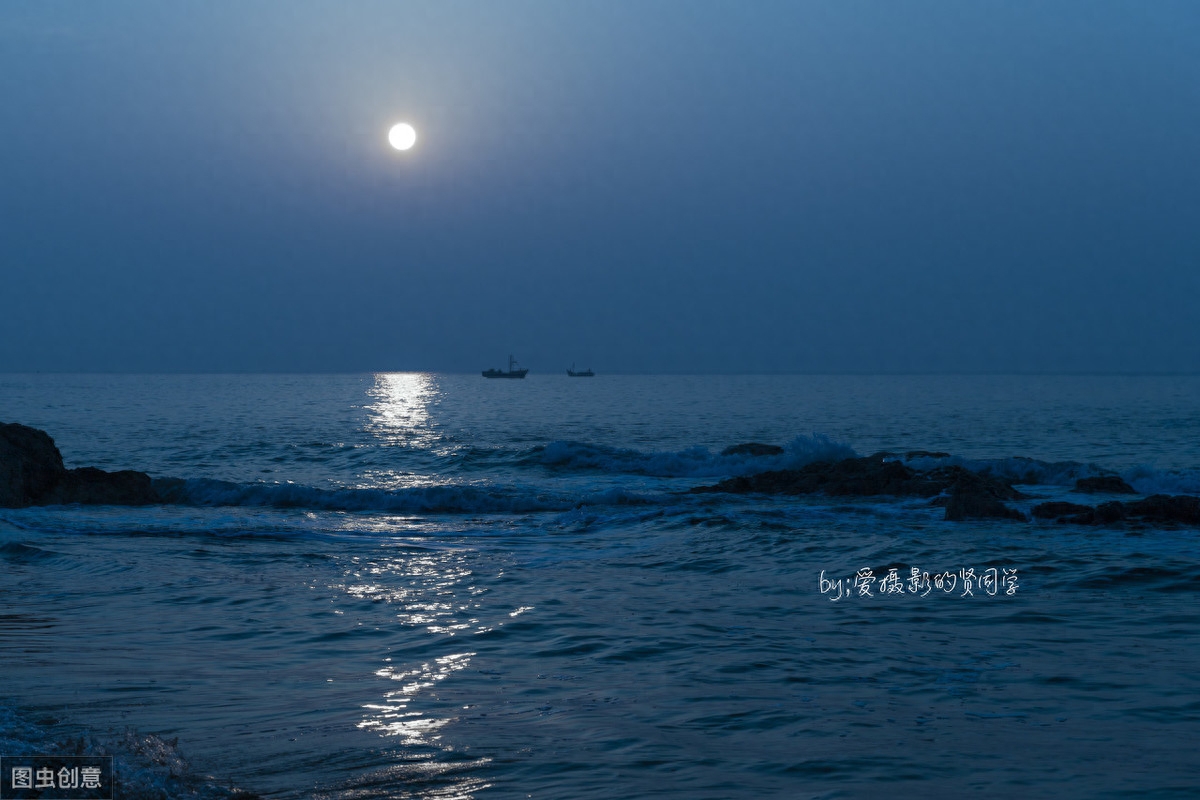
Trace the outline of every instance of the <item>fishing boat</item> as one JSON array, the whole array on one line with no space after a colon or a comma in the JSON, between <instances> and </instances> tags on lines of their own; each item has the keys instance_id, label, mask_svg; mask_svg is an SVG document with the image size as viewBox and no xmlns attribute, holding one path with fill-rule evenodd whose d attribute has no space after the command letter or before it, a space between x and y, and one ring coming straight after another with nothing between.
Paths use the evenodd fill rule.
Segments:
<instances>
[{"instance_id":1,"label":"fishing boat","mask_svg":"<svg viewBox=\"0 0 1200 800\"><path fill-rule=\"evenodd\" d=\"M571 367L567 371L568 376L573 377L594 377L594 373L591 368L581 371L575 371L575 364L573 363Z\"/></svg>"},{"instance_id":2,"label":"fishing boat","mask_svg":"<svg viewBox=\"0 0 1200 800\"><path fill-rule=\"evenodd\" d=\"M508 372L497 369L489 369L482 372L483 377L488 378L524 379L529 370L526 368L519 368L516 361L511 354L508 360Z\"/></svg>"}]
</instances>

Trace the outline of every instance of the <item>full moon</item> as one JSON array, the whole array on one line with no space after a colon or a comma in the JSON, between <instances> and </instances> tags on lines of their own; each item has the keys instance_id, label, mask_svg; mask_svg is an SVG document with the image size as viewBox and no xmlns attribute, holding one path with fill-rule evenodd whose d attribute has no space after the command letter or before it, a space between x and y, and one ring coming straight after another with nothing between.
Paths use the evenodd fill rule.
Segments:
<instances>
[{"instance_id":1,"label":"full moon","mask_svg":"<svg viewBox=\"0 0 1200 800\"><path fill-rule=\"evenodd\" d=\"M391 146L398 150L408 150L415 144L417 136L415 129L410 125L406 123L399 123L392 127L388 134L388 139Z\"/></svg>"}]
</instances>

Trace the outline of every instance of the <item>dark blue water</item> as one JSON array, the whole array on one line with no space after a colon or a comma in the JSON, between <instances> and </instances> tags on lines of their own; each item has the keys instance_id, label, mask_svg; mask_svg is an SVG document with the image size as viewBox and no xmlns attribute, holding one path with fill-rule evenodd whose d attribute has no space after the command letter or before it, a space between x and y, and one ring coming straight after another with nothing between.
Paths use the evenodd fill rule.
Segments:
<instances>
[{"instance_id":1,"label":"dark blue water","mask_svg":"<svg viewBox=\"0 0 1200 800\"><path fill-rule=\"evenodd\" d=\"M938 450L965 464L1038 478L1026 492L1063 500L1076 477L1113 469L1143 491L1200 492L1200 379L1155 377L836 377L536 376L520 381L410 374L349 376L0 376L0 419L42 427L54 435L69 465L136 469L185 479L186 505L132 509L63 507L0 511L0 755L55 750L69 737L90 752L114 752L127 796L222 796L234 785L271 797L692 798L923 796L1194 796L1199 789L1200 664L1200 530L1141 528L1096 529L1050 523L949 523L927 502L682 494L721 478L856 452ZM820 578L849 580L865 567L878 579L894 568L903 592L821 593ZM787 446L781 457L720 456L722 447L749 439ZM964 593L964 571L1011 579ZM931 581L906 588L914 567Z\"/></svg>"}]
</instances>

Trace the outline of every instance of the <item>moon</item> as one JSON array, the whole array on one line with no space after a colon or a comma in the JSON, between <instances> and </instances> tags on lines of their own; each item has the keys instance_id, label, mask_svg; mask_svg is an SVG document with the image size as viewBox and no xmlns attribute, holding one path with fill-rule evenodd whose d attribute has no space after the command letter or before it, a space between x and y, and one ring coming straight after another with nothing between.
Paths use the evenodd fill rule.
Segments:
<instances>
[{"instance_id":1,"label":"moon","mask_svg":"<svg viewBox=\"0 0 1200 800\"><path fill-rule=\"evenodd\" d=\"M403 151L412 148L416 141L417 137L416 130L409 123L400 123L393 126L388 133L388 140L393 148Z\"/></svg>"}]
</instances>

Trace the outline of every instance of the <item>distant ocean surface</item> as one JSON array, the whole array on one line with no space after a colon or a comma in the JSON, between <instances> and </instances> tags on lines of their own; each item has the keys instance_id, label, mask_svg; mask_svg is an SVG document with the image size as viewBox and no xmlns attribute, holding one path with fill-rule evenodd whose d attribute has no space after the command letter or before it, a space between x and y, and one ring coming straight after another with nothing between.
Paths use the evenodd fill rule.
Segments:
<instances>
[{"instance_id":1,"label":"distant ocean surface","mask_svg":"<svg viewBox=\"0 0 1200 800\"><path fill-rule=\"evenodd\" d=\"M1075 478L1112 470L1144 493L1200 494L1200 377L609 376L581 379L534 373L519 381L436 374L281 376L0 375L0 420L46 429L70 466L130 469L184 479L181 506L0 509L0 756L63 751L114 754L121 797L229 797L236 788L269 798L421 798L1200 797L1200 531L1184 528L1094 528L1043 522L949 522L927 500L686 494L727 477L879 450L944 452L936 458L1017 478L1036 499L1070 499ZM864 568L878 580L894 569L903 590L834 598ZM785 446L782 456L721 455L726 446L753 441ZM910 592L912 568L958 581ZM1008 578L964 597L964 572Z\"/></svg>"}]
</instances>

